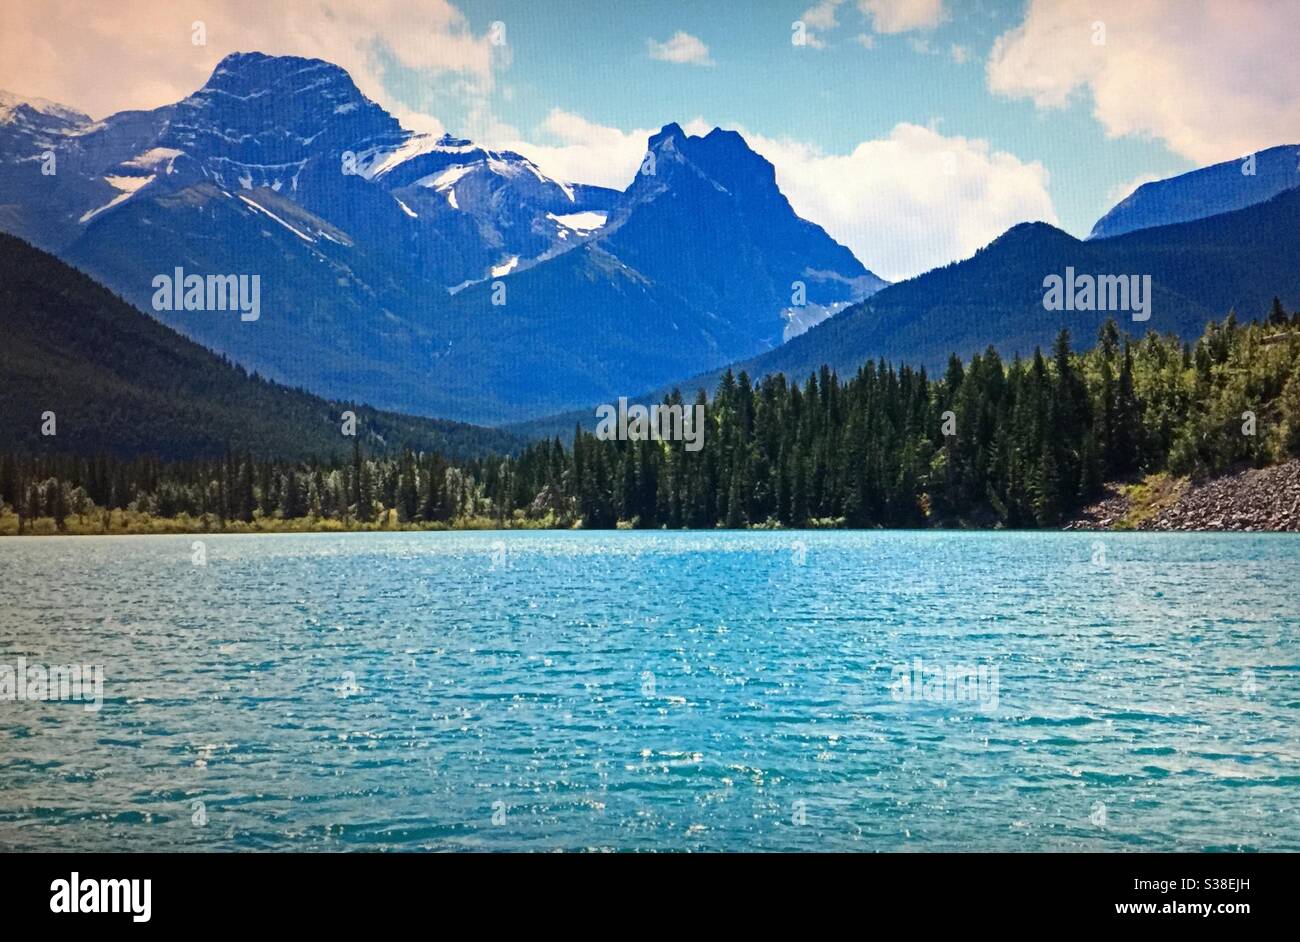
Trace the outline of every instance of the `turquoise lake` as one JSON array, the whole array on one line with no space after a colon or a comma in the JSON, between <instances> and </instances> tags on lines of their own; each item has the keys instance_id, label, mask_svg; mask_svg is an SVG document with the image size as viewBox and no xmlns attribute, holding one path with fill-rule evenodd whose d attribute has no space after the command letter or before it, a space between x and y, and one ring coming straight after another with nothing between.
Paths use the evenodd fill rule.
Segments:
<instances>
[{"instance_id":1,"label":"turquoise lake","mask_svg":"<svg viewBox=\"0 0 1300 942\"><path fill-rule=\"evenodd\" d=\"M845 851L1300 850L1300 536L879 532L488 532L246 536L16 538L0 541L0 664L103 665L103 704L0 699L0 850L824 850Z\"/></svg>"}]
</instances>

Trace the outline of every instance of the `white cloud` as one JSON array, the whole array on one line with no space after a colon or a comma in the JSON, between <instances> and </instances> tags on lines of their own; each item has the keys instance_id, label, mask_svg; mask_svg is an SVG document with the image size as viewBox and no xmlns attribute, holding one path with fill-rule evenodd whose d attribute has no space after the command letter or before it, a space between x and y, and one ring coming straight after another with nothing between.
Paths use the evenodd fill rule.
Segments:
<instances>
[{"instance_id":1,"label":"white cloud","mask_svg":"<svg viewBox=\"0 0 1300 942\"><path fill-rule=\"evenodd\" d=\"M439 137L448 131L443 122L435 116L398 107L387 108L406 129Z\"/></svg>"},{"instance_id":2,"label":"white cloud","mask_svg":"<svg viewBox=\"0 0 1300 942\"><path fill-rule=\"evenodd\" d=\"M619 129L596 124L578 115L555 108L531 136L555 143L534 143L526 140L505 138L488 139L493 146L516 151L531 159L550 176L565 181L593 184L623 189L630 183L644 157L648 139L657 129L636 129L625 132Z\"/></svg>"},{"instance_id":3,"label":"white cloud","mask_svg":"<svg viewBox=\"0 0 1300 942\"><path fill-rule=\"evenodd\" d=\"M845 0L820 0L822 1L809 8L800 16L799 21L803 23L805 28L804 42L808 46L815 49L825 49L828 45L819 34L812 31L816 30L823 32L833 30L839 25L837 14L838 8Z\"/></svg>"},{"instance_id":4,"label":"white cloud","mask_svg":"<svg viewBox=\"0 0 1300 942\"><path fill-rule=\"evenodd\" d=\"M862 13L871 18L876 32L890 34L937 27L948 17L943 0L858 0L858 6Z\"/></svg>"},{"instance_id":5,"label":"white cloud","mask_svg":"<svg viewBox=\"0 0 1300 942\"><path fill-rule=\"evenodd\" d=\"M646 40L651 59L680 64L689 64L705 66L714 65L706 44L697 37L683 31L679 31L665 42L658 42L653 39Z\"/></svg>"},{"instance_id":6,"label":"white cloud","mask_svg":"<svg viewBox=\"0 0 1300 942\"><path fill-rule=\"evenodd\" d=\"M683 131L689 136L704 136L711 132L717 125L706 121L701 115L681 124ZM735 129L739 132L743 130L738 127Z\"/></svg>"},{"instance_id":7,"label":"white cloud","mask_svg":"<svg viewBox=\"0 0 1300 942\"><path fill-rule=\"evenodd\" d=\"M109 6L94 0L50 0L40 3L5 3L0 37L0 86L22 95L44 97L76 107L97 117L128 108L152 108L179 100L203 85L222 56L237 50L300 55L330 60L347 70L365 94L398 110L385 90L384 54L400 66L432 75L454 73L469 83L477 94L486 94L493 85L493 65L507 53L505 47L493 47L487 35L475 36L463 15L449 0L371 0L363 5L340 4L324 0L301 0L292 4L271 4L255 0L122 0ZM192 41L194 22L203 22L206 44L195 46ZM407 112L417 123L428 125L432 118Z\"/></svg>"},{"instance_id":8,"label":"white cloud","mask_svg":"<svg viewBox=\"0 0 1300 942\"><path fill-rule=\"evenodd\" d=\"M468 127L456 129L492 145L518 150L558 179L624 188L634 176L654 128L618 130L559 109L552 110L541 126L526 134L496 120L486 101L502 51L474 32L448 0L373 0L363 8L344 8L323 0L303 0L290 10L244 0L193 0L180 7L165 0L123 0L110 11L91 0L52 0L44 5L10 5L5 8L6 28L0 35L0 87L69 104L99 116L125 108L153 107L180 99L201 85L222 56L237 49L313 56L340 64L352 74L361 90L393 111L408 127L441 132L439 119L403 107L385 92L384 62L375 49L416 72L451 76L453 86L470 101ZM861 142L848 154L829 154L804 142L760 137L737 127L753 147L775 164L780 186L800 215L821 225L882 277L901 279L971 253L1014 223L1035 219L1056 222L1043 167L991 149L983 140L941 136L936 130L903 123L883 139ZM943 18L941 2L888 4L880 0L860 0L884 33L924 28ZM671 61L712 63L707 47L695 37L682 33L655 47ZM206 25L207 46L191 45L191 24L198 19ZM820 23L837 13L819 3L809 12ZM689 133L705 133L712 127L698 118L685 124ZM870 49L875 40L863 33L859 40Z\"/></svg>"},{"instance_id":9,"label":"white cloud","mask_svg":"<svg viewBox=\"0 0 1300 942\"><path fill-rule=\"evenodd\" d=\"M866 266L889 281L906 278L954 260L968 257L1013 225L1029 220L1059 224L1048 190L1048 172L1039 162L1026 163L1009 153L992 150L985 140L944 136L932 129L900 122L887 138L861 142L848 154L827 154L804 143L745 135L752 146L775 164L778 183L798 214L824 227L830 235L849 247Z\"/></svg>"},{"instance_id":10,"label":"white cloud","mask_svg":"<svg viewBox=\"0 0 1300 942\"><path fill-rule=\"evenodd\" d=\"M954 63L962 66L970 60L970 51L965 47L958 44L952 44L950 48L950 55Z\"/></svg>"},{"instance_id":11,"label":"white cloud","mask_svg":"<svg viewBox=\"0 0 1300 942\"><path fill-rule=\"evenodd\" d=\"M1037 162L1025 163L1009 153L992 150L984 140L945 136L932 129L902 122L884 139L861 142L849 154L828 154L808 143L763 137L735 125L751 146L775 165L778 184L799 215L824 227L830 235L849 247L867 267L892 281L968 256L1016 223L1037 220L1058 223L1048 189L1048 172ZM555 109L535 134L560 141L559 145L540 145L519 141L501 143L530 157L547 173L561 179L624 188L636 173L652 129L625 131L596 124L574 114ZM683 124L688 135L705 134L714 126L698 117Z\"/></svg>"},{"instance_id":12,"label":"white cloud","mask_svg":"<svg viewBox=\"0 0 1300 942\"><path fill-rule=\"evenodd\" d=\"M494 142L502 140L516 139L521 136L518 129L498 118L487 99L483 97L469 97L469 110L458 127L457 136L467 138L478 143L490 145Z\"/></svg>"},{"instance_id":13,"label":"white cloud","mask_svg":"<svg viewBox=\"0 0 1300 942\"><path fill-rule=\"evenodd\" d=\"M1300 141L1300 61L1294 40L1300 27L1300 8L1293 3L1262 0L1204 0L1195 4L1170 0L1030 0L1023 24L998 38L988 60L987 77L990 90L1013 97L1031 98L1041 108L1062 108L1082 89L1091 94L1094 114L1109 136L1147 136L1163 140L1173 152L1202 164L1226 160L1276 144ZM1094 23L1104 23L1105 45L1094 44Z\"/></svg>"},{"instance_id":14,"label":"white cloud","mask_svg":"<svg viewBox=\"0 0 1300 942\"><path fill-rule=\"evenodd\" d=\"M799 19L809 27L821 30L828 30L838 26L837 9L844 0L821 0L823 1L806 10Z\"/></svg>"},{"instance_id":15,"label":"white cloud","mask_svg":"<svg viewBox=\"0 0 1300 942\"><path fill-rule=\"evenodd\" d=\"M890 34L932 29L948 18L943 0L857 0L856 5L863 16L868 19L875 33ZM803 12L800 20L808 30L808 44L818 48L825 48L825 43L811 32L814 28L824 33L839 27L838 11L845 0L822 0ZM874 34L860 31L853 39L869 50L875 47Z\"/></svg>"}]
</instances>

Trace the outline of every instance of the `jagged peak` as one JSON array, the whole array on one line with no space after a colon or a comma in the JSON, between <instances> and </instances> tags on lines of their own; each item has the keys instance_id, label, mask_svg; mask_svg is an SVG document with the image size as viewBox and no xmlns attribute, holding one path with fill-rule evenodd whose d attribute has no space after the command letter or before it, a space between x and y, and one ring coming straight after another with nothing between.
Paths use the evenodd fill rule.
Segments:
<instances>
[{"instance_id":1,"label":"jagged peak","mask_svg":"<svg viewBox=\"0 0 1300 942\"><path fill-rule=\"evenodd\" d=\"M663 126L659 132L651 137L651 141L660 140L680 140L685 138L686 134L680 125L676 122L670 122Z\"/></svg>"},{"instance_id":2,"label":"jagged peak","mask_svg":"<svg viewBox=\"0 0 1300 942\"><path fill-rule=\"evenodd\" d=\"M0 121L9 120L21 109L27 109L35 113L54 118L67 123L76 124L87 124L92 120L88 115L60 103L37 97L22 96L0 89Z\"/></svg>"},{"instance_id":3,"label":"jagged peak","mask_svg":"<svg viewBox=\"0 0 1300 942\"><path fill-rule=\"evenodd\" d=\"M715 127L704 135L689 135L677 122L670 122L649 139L648 150L662 160L692 168L695 173L711 182L719 188L729 192L735 185L745 189L751 181L763 186L776 187L774 166L760 154L753 150L738 131ZM639 178L632 186L641 184Z\"/></svg>"},{"instance_id":4,"label":"jagged peak","mask_svg":"<svg viewBox=\"0 0 1300 942\"><path fill-rule=\"evenodd\" d=\"M220 60L198 93L236 91L247 94L250 89L292 93L310 88L315 92L324 81L346 99L368 103L347 71L340 66L322 59L287 55L270 55L257 51L230 53Z\"/></svg>"},{"instance_id":5,"label":"jagged peak","mask_svg":"<svg viewBox=\"0 0 1300 942\"><path fill-rule=\"evenodd\" d=\"M213 75L225 72L240 72L272 62L285 69L317 68L324 67L346 75L346 70L339 66L326 60L312 57L302 57L294 55L271 55L255 50L244 52L237 51L228 54L222 58L214 69Z\"/></svg>"},{"instance_id":6,"label":"jagged peak","mask_svg":"<svg viewBox=\"0 0 1300 942\"><path fill-rule=\"evenodd\" d=\"M748 144L740 133L736 131L715 126L708 134L704 135L704 140L709 141L722 142L730 144L738 144L749 150Z\"/></svg>"}]
</instances>

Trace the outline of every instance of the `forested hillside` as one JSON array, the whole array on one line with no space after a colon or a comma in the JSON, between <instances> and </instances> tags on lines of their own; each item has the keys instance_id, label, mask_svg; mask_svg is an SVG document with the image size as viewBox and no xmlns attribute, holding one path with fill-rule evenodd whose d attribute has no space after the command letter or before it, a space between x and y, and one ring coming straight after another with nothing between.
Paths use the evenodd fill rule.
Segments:
<instances>
[{"instance_id":1,"label":"forested hillside","mask_svg":"<svg viewBox=\"0 0 1300 942\"><path fill-rule=\"evenodd\" d=\"M517 442L509 433L452 422L411 417L323 399L257 377L190 341L131 306L76 269L12 236L0 236L0 451L179 459L221 456L228 447L266 457L297 459L348 455L353 441L342 434L341 412L352 409L369 453L399 452L403 445L459 457L513 451ZM54 436L42 435L42 415L55 413ZM195 312L192 317L232 317L224 312ZM257 322L240 325L256 331Z\"/></svg>"},{"instance_id":2,"label":"forested hillside","mask_svg":"<svg viewBox=\"0 0 1300 942\"><path fill-rule=\"evenodd\" d=\"M1069 326L1075 336L1090 342L1108 316L1116 318L1126 330L1173 333L1193 343L1207 322L1234 309L1245 319L1265 316L1274 294L1290 305L1300 305L1296 234L1300 229L1300 190L1291 190L1257 205L1205 219L1137 231L1113 238L1083 241L1044 223L1025 223L1012 228L971 257L890 286L771 351L734 367L759 377L775 372L802 376L824 364L841 371L855 370L864 359L880 357L941 370L951 352L967 359L994 343L1004 356L1030 356L1036 346L1048 347L1059 328ZM1069 266L1079 273L1151 275L1150 321L1134 323L1126 312L1044 310L1044 277L1063 274ZM706 388L714 387L718 372L704 375Z\"/></svg>"},{"instance_id":3,"label":"forested hillside","mask_svg":"<svg viewBox=\"0 0 1300 942\"><path fill-rule=\"evenodd\" d=\"M942 377L878 361L865 364L846 380L826 367L798 383L774 374L755 386L746 374L724 376L707 410L703 448L692 453L683 442L601 440L580 429L568 449L557 439L529 445L519 456L447 461L439 454L409 450L388 458L356 449L345 461L263 461L237 450L214 460L176 463L19 457L0 458L0 502L29 522L45 517L61 528L75 517L106 529L139 526L153 517L183 517L187 528L410 526L742 527L747 526L1055 526L1099 492L1104 481L1163 470L1198 475L1300 455L1300 321L1276 302L1266 322L1241 325L1232 314L1192 344L1152 333L1131 341L1109 320L1088 352L1075 352L1064 330L1051 350L1007 362L992 348L964 363L953 357Z\"/></svg>"}]
</instances>

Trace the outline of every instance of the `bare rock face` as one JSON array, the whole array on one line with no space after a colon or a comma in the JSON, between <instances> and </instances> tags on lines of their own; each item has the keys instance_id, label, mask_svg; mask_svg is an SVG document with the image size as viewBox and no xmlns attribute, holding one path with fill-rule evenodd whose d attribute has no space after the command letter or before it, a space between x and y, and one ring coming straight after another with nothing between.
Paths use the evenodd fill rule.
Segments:
<instances>
[{"instance_id":1,"label":"bare rock face","mask_svg":"<svg viewBox=\"0 0 1300 942\"><path fill-rule=\"evenodd\" d=\"M1075 518L1063 527L1067 530L1106 530L1114 528L1126 515L1131 507L1131 502L1122 492L1118 484L1106 484L1104 497L1097 502L1082 509Z\"/></svg>"},{"instance_id":2,"label":"bare rock face","mask_svg":"<svg viewBox=\"0 0 1300 942\"><path fill-rule=\"evenodd\" d=\"M1145 514L1118 487L1111 485L1102 501L1084 509L1065 529L1111 529L1127 518L1133 529L1152 531L1183 531L1300 532L1300 459L1262 469L1248 469L1201 481L1180 481L1149 505Z\"/></svg>"}]
</instances>

